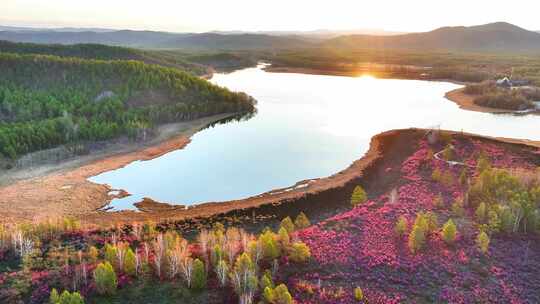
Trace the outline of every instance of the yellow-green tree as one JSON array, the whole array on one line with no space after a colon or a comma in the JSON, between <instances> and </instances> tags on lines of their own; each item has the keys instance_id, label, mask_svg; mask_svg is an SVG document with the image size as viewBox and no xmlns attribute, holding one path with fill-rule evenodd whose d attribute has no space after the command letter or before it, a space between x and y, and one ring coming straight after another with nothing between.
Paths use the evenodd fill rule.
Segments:
<instances>
[{"instance_id":1,"label":"yellow-green tree","mask_svg":"<svg viewBox=\"0 0 540 304\"><path fill-rule=\"evenodd\" d=\"M263 256L265 259L272 260L277 258L280 256L280 252L279 247L276 241L276 237L274 233L269 230L267 230L259 236L259 241L261 244L263 251Z\"/></svg>"},{"instance_id":2,"label":"yellow-green tree","mask_svg":"<svg viewBox=\"0 0 540 304\"><path fill-rule=\"evenodd\" d=\"M355 187L351 196L351 205L354 207L367 201L367 195L365 191L362 187L358 185L358 186Z\"/></svg>"},{"instance_id":3,"label":"yellow-green tree","mask_svg":"<svg viewBox=\"0 0 540 304\"><path fill-rule=\"evenodd\" d=\"M271 303L274 304L292 304L292 297L288 290L287 286L284 284L280 284L280 285L276 287L273 291L273 299Z\"/></svg>"},{"instance_id":4,"label":"yellow-green tree","mask_svg":"<svg viewBox=\"0 0 540 304\"><path fill-rule=\"evenodd\" d=\"M409 234L408 241L408 246L412 253L415 253L419 251L423 248L425 241L426 237L425 226L415 224Z\"/></svg>"},{"instance_id":5,"label":"yellow-green tree","mask_svg":"<svg viewBox=\"0 0 540 304\"><path fill-rule=\"evenodd\" d=\"M193 263L193 275L192 279L193 281L191 287L198 290L202 289L206 286L207 278L206 272L204 264L201 260L197 259L195 259Z\"/></svg>"},{"instance_id":6,"label":"yellow-green tree","mask_svg":"<svg viewBox=\"0 0 540 304\"><path fill-rule=\"evenodd\" d=\"M293 233L295 230L295 226L291 218L287 216L281 221L280 226L281 227L285 229L289 233Z\"/></svg>"},{"instance_id":7,"label":"yellow-green tree","mask_svg":"<svg viewBox=\"0 0 540 304\"><path fill-rule=\"evenodd\" d=\"M480 251L485 254L488 251L489 247L490 239L488 235L483 231L479 233L476 239L476 243Z\"/></svg>"},{"instance_id":8,"label":"yellow-green tree","mask_svg":"<svg viewBox=\"0 0 540 304\"><path fill-rule=\"evenodd\" d=\"M449 219L444 225L441 233L441 237L446 244L451 245L453 244L456 238L457 230L456 226L452 220L453 219Z\"/></svg>"},{"instance_id":9,"label":"yellow-green tree","mask_svg":"<svg viewBox=\"0 0 540 304\"><path fill-rule=\"evenodd\" d=\"M306 261L311 257L311 253L309 248L305 243L301 242L295 242L291 247L289 251L289 259L294 262L301 263L305 262Z\"/></svg>"},{"instance_id":10,"label":"yellow-green tree","mask_svg":"<svg viewBox=\"0 0 540 304\"><path fill-rule=\"evenodd\" d=\"M408 228L408 224L407 220L404 216L400 216L395 226L394 230L397 236L400 237L404 236L406 233Z\"/></svg>"},{"instance_id":11,"label":"yellow-green tree","mask_svg":"<svg viewBox=\"0 0 540 304\"><path fill-rule=\"evenodd\" d=\"M94 279L96 284L96 288L99 294L106 295L111 295L116 292L117 284L117 277L115 272L111 264L107 261L103 263L100 263L94 271Z\"/></svg>"},{"instance_id":12,"label":"yellow-green tree","mask_svg":"<svg viewBox=\"0 0 540 304\"><path fill-rule=\"evenodd\" d=\"M481 223L482 223L486 220L487 214L486 204L483 202L481 203L480 203L475 212L475 216L477 221Z\"/></svg>"},{"instance_id":13,"label":"yellow-green tree","mask_svg":"<svg viewBox=\"0 0 540 304\"><path fill-rule=\"evenodd\" d=\"M84 304L84 300L82 296L77 292L70 293L68 290L63 291L61 295L58 295L57 289L53 289L50 294L49 300L49 304Z\"/></svg>"},{"instance_id":14,"label":"yellow-green tree","mask_svg":"<svg viewBox=\"0 0 540 304\"><path fill-rule=\"evenodd\" d=\"M303 229L308 227L312 225L311 224L307 216L302 212L296 217L295 221L295 225L297 229Z\"/></svg>"},{"instance_id":15,"label":"yellow-green tree","mask_svg":"<svg viewBox=\"0 0 540 304\"><path fill-rule=\"evenodd\" d=\"M354 290L354 294L355 300L360 301L362 301L364 297L363 292L363 291L360 287L356 287Z\"/></svg>"},{"instance_id":16,"label":"yellow-green tree","mask_svg":"<svg viewBox=\"0 0 540 304\"><path fill-rule=\"evenodd\" d=\"M128 248L126 252L124 264L124 269L125 273L132 277L136 276L137 272L136 265L136 257L132 249Z\"/></svg>"}]
</instances>

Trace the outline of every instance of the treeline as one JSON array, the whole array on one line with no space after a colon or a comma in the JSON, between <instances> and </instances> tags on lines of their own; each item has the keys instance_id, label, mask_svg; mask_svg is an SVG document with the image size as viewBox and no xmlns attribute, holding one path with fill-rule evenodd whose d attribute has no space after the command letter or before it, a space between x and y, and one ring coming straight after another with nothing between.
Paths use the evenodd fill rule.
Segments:
<instances>
[{"instance_id":1,"label":"treeline","mask_svg":"<svg viewBox=\"0 0 540 304\"><path fill-rule=\"evenodd\" d=\"M17 43L0 40L0 52L6 53L29 54L54 55L61 57L74 57L88 59L111 60L136 60L141 59L140 51L133 49L123 47L111 46L96 44L81 44L71 45L49 44Z\"/></svg>"},{"instance_id":2,"label":"treeline","mask_svg":"<svg viewBox=\"0 0 540 304\"><path fill-rule=\"evenodd\" d=\"M486 80L495 80L512 74L516 78L529 80L532 84L540 85L540 61L537 56L529 55L496 54L457 52L385 49L341 49L329 47L324 48L317 48L297 50L289 50L278 52L274 54L260 54L261 59L271 62L274 67L283 67L306 68L351 74L355 74L359 71L373 74L385 78L400 78L441 79L468 82L480 82ZM402 66L402 69L386 68L383 65L394 66Z\"/></svg>"},{"instance_id":3,"label":"treeline","mask_svg":"<svg viewBox=\"0 0 540 304\"><path fill-rule=\"evenodd\" d=\"M157 124L194 119L199 117L221 113L250 112L254 110L253 99L242 93L235 93L176 69L151 65L136 61L107 61L37 55L0 54L0 137L0 154L10 158L15 158L26 153L59 145L86 140L90 141L108 139L123 135L134 137ZM160 100L152 100L153 95L158 95Z\"/></svg>"},{"instance_id":4,"label":"treeline","mask_svg":"<svg viewBox=\"0 0 540 304\"><path fill-rule=\"evenodd\" d=\"M464 91L467 94L476 96L473 102L478 105L493 108L517 111L525 110L534 108L534 104L531 102L540 99L540 91L537 89L519 88L515 89L501 88L497 86L494 82L482 82L484 83L467 85Z\"/></svg>"},{"instance_id":5,"label":"treeline","mask_svg":"<svg viewBox=\"0 0 540 304\"><path fill-rule=\"evenodd\" d=\"M206 67L178 58L172 58L157 51L145 51L131 48L97 44L79 44L71 45L51 44L17 43L0 40L0 53L28 54L39 55L50 55L62 57L70 57L86 59L107 60L135 60L144 62L149 64L153 64L180 69L198 75L202 75L206 73Z\"/></svg>"}]
</instances>

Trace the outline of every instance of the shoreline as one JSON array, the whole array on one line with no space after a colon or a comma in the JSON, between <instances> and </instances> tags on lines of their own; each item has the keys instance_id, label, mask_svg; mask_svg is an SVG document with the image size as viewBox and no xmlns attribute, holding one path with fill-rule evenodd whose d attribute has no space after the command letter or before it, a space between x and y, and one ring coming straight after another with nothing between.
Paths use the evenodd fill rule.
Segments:
<instances>
[{"instance_id":1,"label":"shoreline","mask_svg":"<svg viewBox=\"0 0 540 304\"><path fill-rule=\"evenodd\" d=\"M465 110L485 113L498 114L510 114L521 115L534 114L539 115L538 111L524 112L509 111L509 110L494 108L480 106L474 103L475 96L464 93L464 88L459 88L446 93L445 98L457 104L460 108Z\"/></svg>"},{"instance_id":2,"label":"shoreline","mask_svg":"<svg viewBox=\"0 0 540 304\"><path fill-rule=\"evenodd\" d=\"M60 216L84 216L108 204L112 198L118 197L109 195L110 187L90 182L88 178L111 170L115 170L125 166L134 161L144 161L156 158L174 150L182 149L189 143L192 136L210 124L238 114L229 113L216 115L185 122L164 125L159 127L159 133L155 138L143 143L119 144L113 144L108 148L93 154L74 158L59 164L45 164L31 170L27 169L12 172L7 176L3 176L3 183L0 187L0 222L12 219L29 221Z\"/></svg>"}]
</instances>

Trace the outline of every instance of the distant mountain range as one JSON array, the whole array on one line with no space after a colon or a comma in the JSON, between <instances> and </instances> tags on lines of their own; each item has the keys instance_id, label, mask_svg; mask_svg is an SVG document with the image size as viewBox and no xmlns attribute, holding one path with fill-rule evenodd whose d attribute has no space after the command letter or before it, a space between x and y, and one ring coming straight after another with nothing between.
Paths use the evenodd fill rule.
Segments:
<instances>
[{"instance_id":1,"label":"distant mountain range","mask_svg":"<svg viewBox=\"0 0 540 304\"><path fill-rule=\"evenodd\" d=\"M99 32L89 31L54 31L44 30L42 31L0 31L0 40L19 42L47 44L81 44L86 43L145 48L193 49L256 49L279 48L293 48L304 47L310 44L307 39L298 37L286 37L256 34L232 34L228 35L212 33L192 34L194 33L178 33L124 30L118 31Z\"/></svg>"},{"instance_id":2,"label":"distant mountain range","mask_svg":"<svg viewBox=\"0 0 540 304\"><path fill-rule=\"evenodd\" d=\"M483 25L467 27L443 27L430 32L420 33L415 33L392 36L381 36L359 35L341 36L324 42L325 46L337 48L375 48L408 49L431 49L446 50L469 51L536 51L540 50L540 33L529 31L511 24L502 22Z\"/></svg>"},{"instance_id":3,"label":"distant mountain range","mask_svg":"<svg viewBox=\"0 0 540 304\"><path fill-rule=\"evenodd\" d=\"M106 32L117 31L113 29L95 28L78 28L70 27L52 28L48 28L26 27L4 26L0 26L0 31L14 31L25 32L23 31L30 32L42 31L63 32L83 32L87 31L98 32Z\"/></svg>"},{"instance_id":4,"label":"distant mountain range","mask_svg":"<svg viewBox=\"0 0 540 304\"><path fill-rule=\"evenodd\" d=\"M430 32L402 34L390 32L361 30L348 32L323 30L307 32L292 31L278 32L259 32L255 33L237 32L180 33L146 31L66 28L68 29L36 29L5 27L0 27L0 40L48 44L68 44L91 43L142 48L181 49L258 50L310 48L316 47L356 49L368 48L373 49L403 49L469 51L508 52L521 52L540 51L540 33L524 29L508 23L500 22L483 25L466 27L443 27Z\"/></svg>"}]
</instances>

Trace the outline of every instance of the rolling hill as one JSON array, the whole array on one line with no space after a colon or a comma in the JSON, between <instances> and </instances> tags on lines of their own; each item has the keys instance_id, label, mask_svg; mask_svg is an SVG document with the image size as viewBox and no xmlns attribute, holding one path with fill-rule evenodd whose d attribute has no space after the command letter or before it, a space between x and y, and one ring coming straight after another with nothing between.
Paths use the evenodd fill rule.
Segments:
<instances>
[{"instance_id":1,"label":"rolling hill","mask_svg":"<svg viewBox=\"0 0 540 304\"><path fill-rule=\"evenodd\" d=\"M247 112L254 111L253 99L243 93L235 93L177 69L145 64L139 61L114 60L110 61L74 58L68 58L46 55L0 53L0 137L0 156L15 159L20 156L32 152L81 141L90 142L115 138L124 135L135 138L142 132L159 124L189 120L214 114Z\"/></svg>"},{"instance_id":2,"label":"rolling hill","mask_svg":"<svg viewBox=\"0 0 540 304\"><path fill-rule=\"evenodd\" d=\"M200 34L186 33L176 33L145 31L136 31L126 30L106 32L95 32L91 31L79 32L67 31L63 32L56 30L54 31L0 31L0 40L16 42L50 44L101 44L130 47L143 48L194 49L220 49L224 50L231 49L271 49L294 48L308 46L310 43L305 39L298 37L291 37L275 36L259 34L234 34L228 35L213 33L204 33Z\"/></svg>"},{"instance_id":3,"label":"rolling hill","mask_svg":"<svg viewBox=\"0 0 540 304\"><path fill-rule=\"evenodd\" d=\"M0 53L32 54L43 55L52 55L62 57L71 57L85 59L110 60L132 60L141 61L148 64L152 64L179 69L185 71L190 72L196 75L203 75L207 72L207 68L199 64L186 61L177 57L167 56L157 52L145 51L137 49L99 44L76 44L72 45L50 44L24 43L18 43L0 40Z\"/></svg>"},{"instance_id":4,"label":"rolling hill","mask_svg":"<svg viewBox=\"0 0 540 304\"><path fill-rule=\"evenodd\" d=\"M467 27L443 27L430 32L418 33L390 36L350 35L328 40L323 44L327 47L337 48L358 49L365 48L382 49L386 48L393 49L449 50L462 51L516 52L524 52L540 50L540 33L529 31L511 24L502 22L483 25Z\"/></svg>"}]
</instances>

